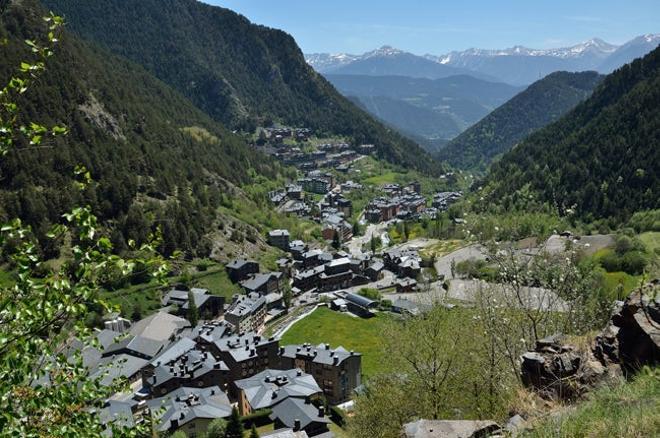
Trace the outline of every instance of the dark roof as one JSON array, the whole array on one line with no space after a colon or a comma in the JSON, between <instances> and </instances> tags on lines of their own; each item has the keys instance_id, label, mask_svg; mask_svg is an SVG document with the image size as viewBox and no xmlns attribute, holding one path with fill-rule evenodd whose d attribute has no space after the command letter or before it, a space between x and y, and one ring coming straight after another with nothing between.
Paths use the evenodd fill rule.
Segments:
<instances>
[{"instance_id":1,"label":"dark roof","mask_svg":"<svg viewBox=\"0 0 660 438\"><path fill-rule=\"evenodd\" d=\"M131 351L143 356L151 358L157 355L167 343L167 341L159 341L141 336L134 336L128 335L128 336L111 345L106 349L104 350L103 355L105 357L121 352L123 350Z\"/></svg>"},{"instance_id":2,"label":"dark roof","mask_svg":"<svg viewBox=\"0 0 660 438\"><path fill-rule=\"evenodd\" d=\"M311 362L329 365L338 365L348 358L353 357L361 356L360 353L350 352L345 349L341 346L335 349L331 349L329 344L320 344L317 346L313 346L310 344L304 344L300 345L288 345L281 348L280 353L282 357L293 359L300 357L304 357L313 361Z\"/></svg>"},{"instance_id":3,"label":"dark roof","mask_svg":"<svg viewBox=\"0 0 660 438\"><path fill-rule=\"evenodd\" d=\"M248 264L257 264L257 262L252 260L244 259L236 259L225 265L226 268L231 269L239 269L244 266Z\"/></svg>"},{"instance_id":4,"label":"dark roof","mask_svg":"<svg viewBox=\"0 0 660 438\"><path fill-rule=\"evenodd\" d=\"M377 304L377 301L372 300L361 295L350 293L346 293L345 299L349 302L357 305L361 307L368 308L372 307Z\"/></svg>"},{"instance_id":5,"label":"dark roof","mask_svg":"<svg viewBox=\"0 0 660 438\"><path fill-rule=\"evenodd\" d=\"M90 373L90 378L100 378L99 383L104 386L111 386L115 378L130 378L134 376L138 373L148 364L148 360L125 354L121 354L117 356L107 357L101 360L99 364Z\"/></svg>"},{"instance_id":6,"label":"dark roof","mask_svg":"<svg viewBox=\"0 0 660 438\"><path fill-rule=\"evenodd\" d=\"M322 391L312 375L307 374L298 369L280 370L267 369L251 377L236 381L235 386L244 392L246 398L253 410L271 407L279 403L288 398L307 398L316 394L320 394Z\"/></svg>"},{"instance_id":7,"label":"dark roof","mask_svg":"<svg viewBox=\"0 0 660 438\"><path fill-rule=\"evenodd\" d=\"M176 427L171 423L174 419L178 427L196 419L200 418L212 420L219 418L226 418L231 416L232 408L226 394L217 386L213 386L207 388L197 389L199 388L182 387L162 397L151 400L147 402L148 406L158 415L162 413L159 417L159 421L158 430L165 431Z\"/></svg>"},{"instance_id":8,"label":"dark roof","mask_svg":"<svg viewBox=\"0 0 660 438\"><path fill-rule=\"evenodd\" d=\"M272 421L278 420L287 427L294 427L295 421L299 419L301 428L305 428L312 423L330 423L327 417L318 415L320 414L319 408L303 399L297 398L287 398L273 407L270 417Z\"/></svg>"}]
</instances>

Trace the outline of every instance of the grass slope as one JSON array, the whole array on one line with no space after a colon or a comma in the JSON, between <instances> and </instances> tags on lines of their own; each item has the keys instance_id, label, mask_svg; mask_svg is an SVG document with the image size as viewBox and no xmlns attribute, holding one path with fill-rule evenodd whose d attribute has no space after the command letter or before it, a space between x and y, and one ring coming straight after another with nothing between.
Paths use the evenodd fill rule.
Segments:
<instances>
[{"instance_id":1,"label":"grass slope","mask_svg":"<svg viewBox=\"0 0 660 438\"><path fill-rule=\"evenodd\" d=\"M297 344L308 342L314 345L322 343L328 343L334 348L342 346L348 350L354 350L362 354L362 372L365 378L386 371L383 367L381 341L384 325L391 321L392 317L382 313L370 319L364 319L333 311L321 306L310 315L293 325L283 336L280 342L282 345Z\"/></svg>"},{"instance_id":2,"label":"grass slope","mask_svg":"<svg viewBox=\"0 0 660 438\"><path fill-rule=\"evenodd\" d=\"M656 369L652 371L645 371L629 383L622 383L612 388L603 388L594 392L587 401L577 405L574 409L565 414L553 416L534 425L534 430L523 435L532 438L575 437L657 437L660 430L660 371Z\"/></svg>"}]
</instances>

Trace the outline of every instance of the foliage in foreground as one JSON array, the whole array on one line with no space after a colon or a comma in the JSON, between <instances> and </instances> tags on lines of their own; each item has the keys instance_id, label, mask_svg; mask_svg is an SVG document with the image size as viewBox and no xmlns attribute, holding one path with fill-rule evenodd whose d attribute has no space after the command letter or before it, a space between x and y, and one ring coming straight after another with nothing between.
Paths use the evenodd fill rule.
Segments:
<instances>
[{"instance_id":1,"label":"foliage in foreground","mask_svg":"<svg viewBox=\"0 0 660 438\"><path fill-rule=\"evenodd\" d=\"M97 220L89 206L75 208L63 217L62 223L52 227L46 236L58 247L65 240L70 242L71 257L57 269L47 269L43 265L34 233L17 219L0 225L0 257L10 261L16 270L16 283L0 288L0 412L0 436L99 436L105 431L98 413L108 396L122 388L122 381L111 387L100 386L99 379L90 379L82 358L82 349L92 346L91 333L85 328L84 321L89 309L110 310L97 296L101 285L113 277L133 275L137 269L161 278L166 272L166 265L153 253L153 246L128 244L134 257L129 260L113 255L111 239L99 234ZM47 127L35 122L24 123L16 98L25 93L42 74L58 40L62 19L52 14L45 19L47 38L42 41L26 41L35 60L31 62L24 62L0 94L0 148L3 158L22 151L24 147L37 149L55 137L67 133L63 127ZM74 186L82 192L92 181L89 172L80 167L76 172L78 179ZM124 431L112 424L108 426L116 436L130 436L142 433L142 427Z\"/></svg>"},{"instance_id":2,"label":"foliage in foreground","mask_svg":"<svg viewBox=\"0 0 660 438\"><path fill-rule=\"evenodd\" d=\"M656 436L660 428L660 369L644 369L632 382L623 382L614 387L605 387L597 390L590 395L586 401L578 405L574 410L551 416L534 424L534 429L523 436L531 438L577 437L613 436L620 437L647 437Z\"/></svg>"}]
</instances>

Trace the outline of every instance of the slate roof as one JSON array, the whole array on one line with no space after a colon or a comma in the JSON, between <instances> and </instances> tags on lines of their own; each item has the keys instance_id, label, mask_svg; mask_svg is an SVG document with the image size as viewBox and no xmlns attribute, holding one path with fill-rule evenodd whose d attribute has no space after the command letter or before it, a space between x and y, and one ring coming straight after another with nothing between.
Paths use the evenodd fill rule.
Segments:
<instances>
[{"instance_id":1,"label":"slate roof","mask_svg":"<svg viewBox=\"0 0 660 438\"><path fill-rule=\"evenodd\" d=\"M104 386L110 386L115 378L130 378L138 373L149 363L148 360L140 358L127 354L121 354L117 356L103 358L95 368L90 373L90 378L100 378L100 384Z\"/></svg>"},{"instance_id":2,"label":"slate roof","mask_svg":"<svg viewBox=\"0 0 660 438\"><path fill-rule=\"evenodd\" d=\"M350 352L340 346L335 349L331 349L329 344L320 344L317 346L313 346L310 344L302 344L300 345L288 345L280 348L280 355L287 358L294 359L297 357L304 357L309 360L310 359L315 363L330 365L338 365L348 358L361 355L360 353Z\"/></svg>"},{"instance_id":3,"label":"slate roof","mask_svg":"<svg viewBox=\"0 0 660 438\"><path fill-rule=\"evenodd\" d=\"M169 341L160 341L140 336L129 335L111 345L103 351L103 356L106 357L119 353L123 350L133 351L139 355L151 358L155 356L162 351L163 348Z\"/></svg>"},{"instance_id":4,"label":"slate roof","mask_svg":"<svg viewBox=\"0 0 660 438\"><path fill-rule=\"evenodd\" d=\"M180 427L198 418L211 420L219 418L226 418L230 416L232 409L226 394L217 386L205 388L198 388L182 387L162 397L151 400L146 403L152 411L157 413L162 412L159 418L158 431L165 431L173 428L173 419L176 423L176 427Z\"/></svg>"},{"instance_id":5,"label":"slate roof","mask_svg":"<svg viewBox=\"0 0 660 438\"><path fill-rule=\"evenodd\" d=\"M230 306L226 313L234 315L240 317L251 314L257 309L266 303L265 297L261 296L256 293L251 293L247 295L239 295L236 299Z\"/></svg>"},{"instance_id":6,"label":"slate roof","mask_svg":"<svg viewBox=\"0 0 660 438\"><path fill-rule=\"evenodd\" d=\"M172 289L164 296L161 302L163 306L176 304L181 308L185 310L189 308L189 300L188 298L189 292L187 291ZM212 296L207 289L193 288L189 291L194 295L195 306L199 308Z\"/></svg>"},{"instance_id":7,"label":"slate roof","mask_svg":"<svg viewBox=\"0 0 660 438\"><path fill-rule=\"evenodd\" d=\"M182 318L161 311L154 314L135 323L131 329L130 333L137 336L141 336L150 339L160 341L165 341L169 339L172 334L189 325L188 321Z\"/></svg>"},{"instance_id":8,"label":"slate roof","mask_svg":"<svg viewBox=\"0 0 660 438\"><path fill-rule=\"evenodd\" d=\"M287 427L294 427L295 421L300 420L300 427L304 429L313 422L330 424L330 421L327 417L321 416L318 408L303 399L297 398L288 398L272 407L272 412L269 417L274 421L278 419Z\"/></svg>"},{"instance_id":9,"label":"slate roof","mask_svg":"<svg viewBox=\"0 0 660 438\"><path fill-rule=\"evenodd\" d=\"M230 337L217 340L214 343L217 349L221 352L227 353L237 362L241 362L249 359L255 356L254 352L257 348L277 341L273 338L268 338L258 335L253 332L249 332L242 335L237 335Z\"/></svg>"},{"instance_id":10,"label":"slate roof","mask_svg":"<svg viewBox=\"0 0 660 438\"><path fill-rule=\"evenodd\" d=\"M131 428L135 426L135 422L132 410L133 406L138 403L134 400L109 400L103 408L99 412L99 417L102 424L107 424L112 422L120 426Z\"/></svg>"},{"instance_id":11,"label":"slate roof","mask_svg":"<svg viewBox=\"0 0 660 438\"><path fill-rule=\"evenodd\" d=\"M271 407L279 403L288 398L305 398L323 392L312 376L298 369L284 370L278 370L268 369L259 373L252 377L236 381L235 384L238 388L243 390L248 401L253 410Z\"/></svg>"},{"instance_id":12,"label":"slate roof","mask_svg":"<svg viewBox=\"0 0 660 438\"><path fill-rule=\"evenodd\" d=\"M281 273L275 273L272 272L268 273L262 273L254 274L249 278L241 282L240 283L242 287L249 291L255 291L262 287L269 282L273 276L278 279L281 277Z\"/></svg>"},{"instance_id":13,"label":"slate roof","mask_svg":"<svg viewBox=\"0 0 660 438\"><path fill-rule=\"evenodd\" d=\"M225 265L226 268L231 269L239 269L248 264L256 264L257 262L252 260L244 259L236 259Z\"/></svg>"}]
</instances>

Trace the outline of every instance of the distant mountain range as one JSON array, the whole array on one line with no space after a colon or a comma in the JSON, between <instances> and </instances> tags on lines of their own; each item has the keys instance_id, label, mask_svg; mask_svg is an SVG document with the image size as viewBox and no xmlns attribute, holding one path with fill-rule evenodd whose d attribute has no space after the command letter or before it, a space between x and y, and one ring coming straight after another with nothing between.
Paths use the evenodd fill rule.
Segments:
<instances>
[{"instance_id":1,"label":"distant mountain range","mask_svg":"<svg viewBox=\"0 0 660 438\"><path fill-rule=\"evenodd\" d=\"M386 46L362 55L338 54L312 54L306 55L307 62L322 74L358 74L375 76L384 75L399 75L435 79L458 74L470 74L476 77L504 82L516 85L527 85L555 71L578 71L593 70L603 73L609 73L620 66L646 54L657 47L660 42L660 34L648 34L636 38L620 46L614 45L597 38L585 42L571 47L541 50L517 46L508 49L496 50L470 49L461 52L456 51L440 56L431 55L419 56Z\"/></svg>"},{"instance_id":2,"label":"distant mountain range","mask_svg":"<svg viewBox=\"0 0 660 438\"><path fill-rule=\"evenodd\" d=\"M360 102L361 106L378 118L409 136L428 140L451 139L498 107L523 89L503 83L488 82L465 74L436 80L398 76L379 76L327 74L326 78L343 94Z\"/></svg>"}]
</instances>

